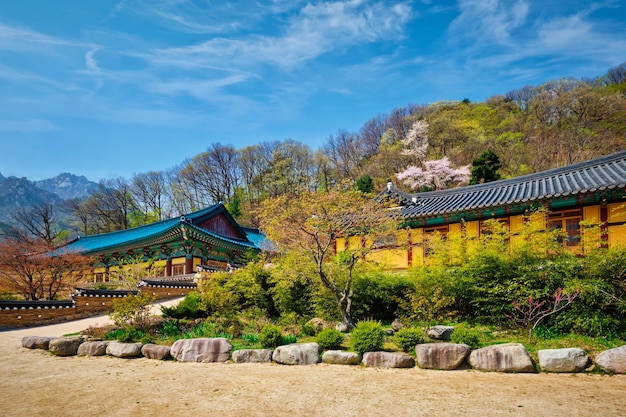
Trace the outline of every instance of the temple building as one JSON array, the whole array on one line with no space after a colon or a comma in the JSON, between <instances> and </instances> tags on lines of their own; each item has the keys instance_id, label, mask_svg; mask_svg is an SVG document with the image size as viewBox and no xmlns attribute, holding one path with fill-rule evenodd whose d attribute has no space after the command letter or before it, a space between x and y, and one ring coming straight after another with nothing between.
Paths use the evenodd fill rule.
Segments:
<instances>
[{"instance_id":1,"label":"temple building","mask_svg":"<svg viewBox=\"0 0 626 417\"><path fill-rule=\"evenodd\" d=\"M575 252L581 243L581 222L600 224L602 245L610 247L626 243L626 150L617 153L588 161L528 175L460 188L411 194L401 191L390 182L378 197L397 203L396 211L405 221L405 228L395 236L389 236L379 243L368 257L392 269L400 270L423 264L428 253L427 246L428 236L438 232L442 236L463 231L470 237L480 237L483 232L483 222L489 219L497 219L510 233L513 238L522 228L528 213L539 208L546 209L545 228L564 230L564 236L561 243ZM360 241L342 238L335 243L338 252Z\"/></svg>"},{"instance_id":2,"label":"temple building","mask_svg":"<svg viewBox=\"0 0 626 417\"><path fill-rule=\"evenodd\" d=\"M150 265L158 276L171 277L194 273L197 269L224 270L244 264L248 255L260 252L264 246L270 247L263 234L257 229L241 227L221 203L186 215L130 229L103 234L80 237L63 247L63 250L75 251L95 259L92 280L96 282L105 282L110 280L112 275L121 268L132 263Z\"/></svg>"}]
</instances>

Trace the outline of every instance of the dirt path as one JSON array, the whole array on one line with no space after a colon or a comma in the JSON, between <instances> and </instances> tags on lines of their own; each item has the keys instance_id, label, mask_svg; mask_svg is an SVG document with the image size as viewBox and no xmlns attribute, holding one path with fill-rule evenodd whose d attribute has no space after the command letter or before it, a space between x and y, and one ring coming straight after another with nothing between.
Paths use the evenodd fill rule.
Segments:
<instances>
[{"instance_id":1,"label":"dirt path","mask_svg":"<svg viewBox=\"0 0 626 417\"><path fill-rule=\"evenodd\" d=\"M626 376L531 374L503 374L468 371L428 371L417 369L377 369L324 364L292 367L273 364L202 364L153 361L144 358L128 360L104 357L55 357L44 351L21 348L21 337L27 334L58 336L67 333L66 324L0 333L0 416L75 416L96 415L119 416L189 415L268 416L519 416L626 416Z\"/></svg>"}]
</instances>

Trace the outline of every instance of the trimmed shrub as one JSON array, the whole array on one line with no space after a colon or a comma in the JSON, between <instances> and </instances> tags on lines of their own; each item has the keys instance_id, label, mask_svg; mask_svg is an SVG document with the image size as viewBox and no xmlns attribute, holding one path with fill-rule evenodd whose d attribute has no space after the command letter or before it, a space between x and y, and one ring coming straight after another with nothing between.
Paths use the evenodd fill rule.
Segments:
<instances>
[{"instance_id":1,"label":"trimmed shrub","mask_svg":"<svg viewBox=\"0 0 626 417\"><path fill-rule=\"evenodd\" d=\"M202 303L201 295L196 291L192 291L187 294L183 300L175 306L171 307L161 307L162 313L164 317L179 319L193 319L207 317L207 312Z\"/></svg>"},{"instance_id":2,"label":"trimmed shrub","mask_svg":"<svg viewBox=\"0 0 626 417\"><path fill-rule=\"evenodd\" d=\"M420 344L424 342L423 331L422 329L414 327L405 327L400 329L395 333L394 337L394 341L397 346L405 352L409 352L413 350L417 344Z\"/></svg>"},{"instance_id":3,"label":"trimmed shrub","mask_svg":"<svg viewBox=\"0 0 626 417\"><path fill-rule=\"evenodd\" d=\"M278 325L268 324L262 328L259 337L259 343L264 347L270 347L275 348L283 343L283 338L281 329Z\"/></svg>"},{"instance_id":4,"label":"trimmed shrub","mask_svg":"<svg viewBox=\"0 0 626 417\"><path fill-rule=\"evenodd\" d=\"M316 332L316 330L311 324L307 323L306 323L301 326L301 333L306 336L315 336Z\"/></svg>"},{"instance_id":5,"label":"trimmed shrub","mask_svg":"<svg viewBox=\"0 0 626 417\"><path fill-rule=\"evenodd\" d=\"M481 337L480 332L474 329L470 329L464 326L455 326L455 328L451 335L451 342L460 344L464 344L468 345L472 349L476 349L481 347Z\"/></svg>"},{"instance_id":6,"label":"trimmed shrub","mask_svg":"<svg viewBox=\"0 0 626 417\"><path fill-rule=\"evenodd\" d=\"M332 328L328 328L321 331L316 337L316 341L321 348L326 350L331 349L336 349L340 347L343 342L345 338L344 334L338 330Z\"/></svg>"},{"instance_id":7,"label":"trimmed shrub","mask_svg":"<svg viewBox=\"0 0 626 417\"><path fill-rule=\"evenodd\" d=\"M380 321L366 320L357 323L351 334L349 342L349 346L351 350L357 353L362 354L367 352L381 350L383 346L385 337L385 332Z\"/></svg>"}]
</instances>

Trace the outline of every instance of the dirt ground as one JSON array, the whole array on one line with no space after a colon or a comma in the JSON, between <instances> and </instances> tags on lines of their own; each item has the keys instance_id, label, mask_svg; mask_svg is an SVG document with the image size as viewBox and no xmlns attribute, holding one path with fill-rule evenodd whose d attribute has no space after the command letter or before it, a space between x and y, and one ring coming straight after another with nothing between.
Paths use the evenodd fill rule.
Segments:
<instances>
[{"instance_id":1,"label":"dirt ground","mask_svg":"<svg viewBox=\"0 0 626 417\"><path fill-rule=\"evenodd\" d=\"M55 357L44 351L21 348L21 338L26 335L59 336L95 323L108 322L105 316L90 320L23 330L0 332L0 416L75 416L96 415L119 416L180 416L184 415L269 416L535 416L626 416L626 376L535 374L503 374L472 371L430 371L418 369L378 369L337 365L291 366L272 364L203 364L102 357Z\"/></svg>"}]
</instances>

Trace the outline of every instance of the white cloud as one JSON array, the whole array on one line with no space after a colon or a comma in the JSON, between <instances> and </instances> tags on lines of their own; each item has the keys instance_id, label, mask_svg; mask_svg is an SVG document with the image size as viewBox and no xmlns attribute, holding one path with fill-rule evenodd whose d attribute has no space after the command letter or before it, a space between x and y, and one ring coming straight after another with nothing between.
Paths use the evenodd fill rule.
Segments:
<instances>
[{"instance_id":1,"label":"white cloud","mask_svg":"<svg viewBox=\"0 0 626 417\"><path fill-rule=\"evenodd\" d=\"M386 39L397 39L403 36L403 26L411 17L411 9L405 4L399 4L389 7L382 3L366 4L357 0L343 2L308 4L298 14L291 17L279 36L273 36L252 34L236 37L224 37L216 38L190 46L155 50L153 54L137 54L152 63L187 68L195 67L216 68L232 67L249 71L251 67L265 64L289 70L329 52L342 49L352 45L365 44Z\"/></svg>"},{"instance_id":2,"label":"white cloud","mask_svg":"<svg viewBox=\"0 0 626 417\"><path fill-rule=\"evenodd\" d=\"M529 4L523 0L518 0L513 2L494 0L459 0L459 6L461 13L451 24L449 30L455 39L469 39L480 44L488 43L505 44L510 44L512 33L526 22L529 11Z\"/></svg>"}]
</instances>

